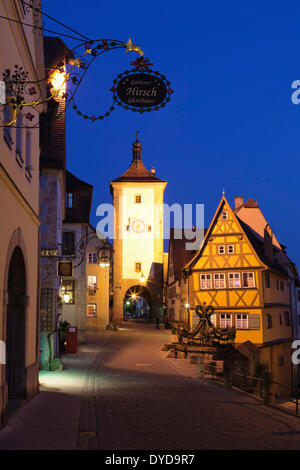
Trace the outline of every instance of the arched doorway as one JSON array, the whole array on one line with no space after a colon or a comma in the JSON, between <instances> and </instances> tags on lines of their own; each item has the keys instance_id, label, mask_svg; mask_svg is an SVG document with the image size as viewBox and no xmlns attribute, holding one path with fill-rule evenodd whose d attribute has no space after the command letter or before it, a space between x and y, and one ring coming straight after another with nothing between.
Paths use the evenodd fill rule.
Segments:
<instances>
[{"instance_id":1,"label":"arched doorway","mask_svg":"<svg viewBox=\"0 0 300 470\"><path fill-rule=\"evenodd\" d=\"M9 266L7 290L8 292L8 301L6 319L6 380L8 387L8 398L24 398L26 394L25 355L26 323L26 277L25 264L23 254L20 248L16 247L12 254Z\"/></svg>"},{"instance_id":2,"label":"arched doorway","mask_svg":"<svg viewBox=\"0 0 300 470\"><path fill-rule=\"evenodd\" d=\"M124 300L123 312L124 314L124 319L132 318L142 320L146 320L150 321L151 317L151 312L152 304L151 297L150 293L146 287L137 285L128 289L125 295Z\"/></svg>"}]
</instances>

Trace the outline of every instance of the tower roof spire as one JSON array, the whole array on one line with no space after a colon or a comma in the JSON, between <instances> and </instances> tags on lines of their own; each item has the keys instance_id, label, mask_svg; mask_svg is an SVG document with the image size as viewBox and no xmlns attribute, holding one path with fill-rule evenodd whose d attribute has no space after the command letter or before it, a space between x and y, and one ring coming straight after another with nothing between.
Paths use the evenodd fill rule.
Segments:
<instances>
[{"instance_id":1,"label":"tower roof spire","mask_svg":"<svg viewBox=\"0 0 300 470\"><path fill-rule=\"evenodd\" d=\"M143 160L142 159L142 149L141 142L138 140L139 136L139 131L137 131L136 134L136 139L134 143L133 144L133 161Z\"/></svg>"}]
</instances>

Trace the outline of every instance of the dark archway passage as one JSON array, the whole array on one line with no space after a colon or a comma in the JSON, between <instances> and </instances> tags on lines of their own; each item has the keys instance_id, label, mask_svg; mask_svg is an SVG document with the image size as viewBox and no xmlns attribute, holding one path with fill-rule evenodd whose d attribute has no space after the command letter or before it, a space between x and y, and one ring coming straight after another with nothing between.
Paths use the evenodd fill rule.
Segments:
<instances>
[{"instance_id":1,"label":"dark archway passage","mask_svg":"<svg viewBox=\"0 0 300 470\"><path fill-rule=\"evenodd\" d=\"M24 259L21 249L17 246L12 253L9 268L7 292L8 290L8 300L6 320L6 380L8 387L8 398L25 398L26 394L25 352L26 343L26 275Z\"/></svg>"},{"instance_id":2,"label":"dark archway passage","mask_svg":"<svg viewBox=\"0 0 300 470\"><path fill-rule=\"evenodd\" d=\"M151 314L152 302L150 293L148 289L143 286L136 285L128 289L125 295L124 300L124 306L123 310L124 314L124 319L128 319L130 318L150 320L151 318Z\"/></svg>"}]
</instances>

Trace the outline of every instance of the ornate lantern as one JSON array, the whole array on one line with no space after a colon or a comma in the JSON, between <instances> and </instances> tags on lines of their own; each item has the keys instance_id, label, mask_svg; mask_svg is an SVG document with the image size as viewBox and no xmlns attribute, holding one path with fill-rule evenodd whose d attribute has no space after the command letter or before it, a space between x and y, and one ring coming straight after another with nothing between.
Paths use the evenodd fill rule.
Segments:
<instances>
[{"instance_id":1,"label":"ornate lantern","mask_svg":"<svg viewBox=\"0 0 300 470\"><path fill-rule=\"evenodd\" d=\"M99 267L109 267L111 262L111 250L112 248L110 244L106 241L104 241L101 247L99 247L97 255Z\"/></svg>"}]
</instances>

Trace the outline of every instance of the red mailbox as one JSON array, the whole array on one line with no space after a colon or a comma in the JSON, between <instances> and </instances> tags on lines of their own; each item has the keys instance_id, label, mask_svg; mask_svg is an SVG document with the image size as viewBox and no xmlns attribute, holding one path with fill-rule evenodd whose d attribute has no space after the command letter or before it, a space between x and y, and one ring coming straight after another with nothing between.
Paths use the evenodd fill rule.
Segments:
<instances>
[{"instance_id":1,"label":"red mailbox","mask_svg":"<svg viewBox=\"0 0 300 470\"><path fill-rule=\"evenodd\" d=\"M69 326L67 327L66 346L66 353L69 354L76 354L77 352L77 327Z\"/></svg>"}]
</instances>

